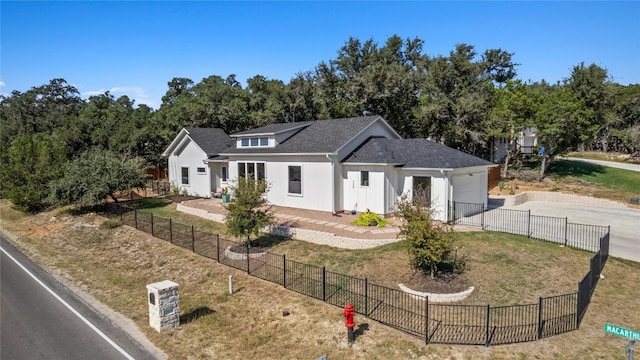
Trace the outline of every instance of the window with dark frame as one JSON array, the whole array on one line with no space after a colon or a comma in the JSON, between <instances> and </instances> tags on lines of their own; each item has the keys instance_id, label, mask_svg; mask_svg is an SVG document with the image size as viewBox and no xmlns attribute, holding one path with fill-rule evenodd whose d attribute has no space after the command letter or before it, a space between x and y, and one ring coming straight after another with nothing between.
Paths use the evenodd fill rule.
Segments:
<instances>
[{"instance_id":1,"label":"window with dark frame","mask_svg":"<svg viewBox=\"0 0 640 360\"><path fill-rule=\"evenodd\" d=\"M181 184L184 185L189 185L189 168L187 167L182 167L181 170Z\"/></svg>"},{"instance_id":2,"label":"window with dark frame","mask_svg":"<svg viewBox=\"0 0 640 360\"><path fill-rule=\"evenodd\" d=\"M228 170L226 166L222 166L224 167L221 167L221 181L223 182L227 182L228 176Z\"/></svg>"},{"instance_id":3,"label":"window with dark frame","mask_svg":"<svg viewBox=\"0 0 640 360\"><path fill-rule=\"evenodd\" d=\"M288 166L288 178L289 182L288 191L291 194L301 194L301 166Z\"/></svg>"},{"instance_id":4,"label":"window with dark frame","mask_svg":"<svg viewBox=\"0 0 640 360\"><path fill-rule=\"evenodd\" d=\"M204 167L197 167L197 173L203 175L201 174L206 174L206 168Z\"/></svg>"},{"instance_id":5,"label":"window with dark frame","mask_svg":"<svg viewBox=\"0 0 640 360\"><path fill-rule=\"evenodd\" d=\"M361 186L369 186L369 171L361 171Z\"/></svg>"}]
</instances>

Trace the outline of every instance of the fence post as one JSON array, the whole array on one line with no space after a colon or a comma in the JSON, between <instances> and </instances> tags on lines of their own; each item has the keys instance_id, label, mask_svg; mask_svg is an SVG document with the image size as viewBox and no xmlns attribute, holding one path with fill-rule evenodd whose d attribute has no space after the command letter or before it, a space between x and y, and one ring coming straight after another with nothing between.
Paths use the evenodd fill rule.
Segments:
<instances>
[{"instance_id":1,"label":"fence post","mask_svg":"<svg viewBox=\"0 0 640 360\"><path fill-rule=\"evenodd\" d=\"M487 304L487 308L486 325L486 331L485 346L489 346L490 341L489 338L489 333L490 315L490 304Z\"/></svg>"},{"instance_id":2,"label":"fence post","mask_svg":"<svg viewBox=\"0 0 640 360\"><path fill-rule=\"evenodd\" d=\"M481 229L484 230L485 228L485 214L484 209L481 214Z\"/></svg>"},{"instance_id":3,"label":"fence post","mask_svg":"<svg viewBox=\"0 0 640 360\"><path fill-rule=\"evenodd\" d=\"M531 211L529 208L528 212L528 216L527 231L527 237L530 238L531 236Z\"/></svg>"},{"instance_id":4,"label":"fence post","mask_svg":"<svg viewBox=\"0 0 640 360\"><path fill-rule=\"evenodd\" d=\"M322 290L323 302L326 302L326 268L327 267L323 266L322 271Z\"/></svg>"},{"instance_id":5,"label":"fence post","mask_svg":"<svg viewBox=\"0 0 640 360\"><path fill-rule=\"evenodd\" d=\"M565 227L564 242L564 246L567 247L568 239L568 217L565 217Z\"/></svg>"},{"instance_id":6,"label":"fence post","mask_svg":"<svg viewBox=\"0 0 640 360\"><path fill-rule=\"evenodd\" d=\"M120 219L122 223L123 220L123 207L121 206L119 206L120 212Z\"/></svg>"},{"instance_id":7,"label":"fence post","mask_svg":"<svg viewBox=\"0 0 640 360\"><path fill-rule=\"evenodd\" d=\"M425 343L428 344L429 344L429 340L428 317L428 296L425 296Z\"/></svg>"},{"instance_id":8,"label":"fence post","mask_svg":"<svg viewBox=\"0 0 640 360\"><path fill-rule=\"evenodd\" d=\"M194 251L195 253L195 240L194 231L194 227L192 224L191 229L192 244L191 248L193 253Z\"/></svg>"},{"instance_id":9,"label":"fence post","mask_svg":"<svg viewBox=\"0 0 640 360\"><path fill-rule=\"evenodd\" d=\"M137 214L137 209L134 209L134 224L136 229L138 229Z\"/></svg>"},{"instance_id":10,"label":"fence post","mask_svg":"<svg viewBox=\"0 0 640 360\"><path fill-rule=\"evenodd\" d=\"M154 236L155 236L154 231L154 220L153 213L151 213L151 235Z\"/></svg>"},{"instance_id":11,"label":"fence post","mask_svg":"<svg viewBox=\"0 0 640 360\"><path fill-rule=\"evenodd\" d=\"M219 238L219 234L216 234L216 244L217 256L216 258L218 263L220 263L220 251Z\"/></svg>"},{"instance_id":12,"label":"fence post","mask_svg":"<svg viewBox=\"0 0 640 360\"><path fill-rule=\"evenodd\" d=\"M248 239L246 251L247 261L247 272L250 276L250 243Z\"/></svg>"},{"instance_id":13,"label":"fence post","mask_svg":"<svg viewBox=\"0 0 640 360\"><path fill-rule=\"evenodd\" d=\"M170 239L170 243L173 244L172 226L172 220L173 219L169 218L169 223Z\"/></svg>"},{"instance_id":14,"label":"fence post","mask_svg":"<svg viewBox=\"0 0 640 360\"><path fill-rule=\"evenodd\" d=\"M369 316L368 309L368 278L365 278L365 287L364 291L365 295L365 316Z\"/></svg>"},{"instance_id":15,"label":"fence post","mask_svg":"<svg viewBox=\"0 0 640 360\"><path fill-rule=\"evenodd\" d=\"M283 254L283 286L285 289L287 288L286 283L286 255Z\"/></svg>"},{"instance_id":16,"label":"fence post","mask_svg":"<svg viewBox=\"0 0 640 360\"><path fill-rule=\"evenodd\" d=\"M537 338L540 339L541 339L542 335L542 325L543 327L542 320L542 297L539 297L539 305L538 324L538 331Z\"/></svg>"}]
</instances>

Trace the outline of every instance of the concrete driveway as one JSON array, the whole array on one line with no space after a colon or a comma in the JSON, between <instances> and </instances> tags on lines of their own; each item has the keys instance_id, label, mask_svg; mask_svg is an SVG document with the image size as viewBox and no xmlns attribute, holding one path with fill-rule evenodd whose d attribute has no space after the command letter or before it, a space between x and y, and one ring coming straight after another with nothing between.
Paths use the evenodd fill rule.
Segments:
<instances>
[{"instance_id":1,"label":"concrete driveway","mask_svg":"<svg viewBox=\"0 0 640 360\"><path fill-rule=\"evenodd\" d=\"M640 262L640 210L628 208L598 207L550 202L530 201L516 206L506 207L502 209L527 210L531 210L532 215L548 216L559 217L563 218L568 217L568 222L594 225L611 226L610 241L610 255L634 261Z\"/></svg>"}]
</instances>

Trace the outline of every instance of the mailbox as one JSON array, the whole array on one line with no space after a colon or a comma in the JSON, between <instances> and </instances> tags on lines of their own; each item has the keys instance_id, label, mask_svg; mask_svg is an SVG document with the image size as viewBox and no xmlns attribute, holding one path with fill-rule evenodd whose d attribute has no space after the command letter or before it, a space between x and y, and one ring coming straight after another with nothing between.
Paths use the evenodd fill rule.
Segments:
<instances>
[{"instance_id":1,"label":"mailbox","mask_svg":"<svg viewBox=\"0 0 640 360\"><path fill-rule=\"evenodd\" d=\"M147 285L149 312L149 320L150 326L159 331L179 326L180 322L179 307L179 297L178 284L168 280L163 281Z\"/></svg>"}]
</instances>

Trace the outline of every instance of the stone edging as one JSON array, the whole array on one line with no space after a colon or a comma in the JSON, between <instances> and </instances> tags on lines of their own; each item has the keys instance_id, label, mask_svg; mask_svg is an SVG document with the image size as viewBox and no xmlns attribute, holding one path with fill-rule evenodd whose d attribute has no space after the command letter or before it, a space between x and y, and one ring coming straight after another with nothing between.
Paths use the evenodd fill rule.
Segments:
<instances>
[{"instance_id":1,"label":"stone edging","mask_svg":"<svg viewBox=\"0 0 640 360\"><path fill-rule=\"evenodd\" d=\"M443 303L444 302L454 302L462 300L468 297L474 290L473 286L462 292L457 293L445 294L423 292L419 292L411 289L402 284L398 284L398 285L402 291L411 295L422 298L428 296L429 302Z\"/></svg>"},{"instance_id":2,"label":"stone edging","mask_svg":"<svg viewBox=\"0 0 640 360\"><path fill-rule=\"evenodd\" d=\"M228 246L224 251L224 255L228 258L234 260L246 260L247 258L247 254L245 253L238 253L231 250L231 246ZM250 259L261 257L267 254L266 252L261 252L259 253L250 253L249 256Z\"/></svg>"},{"instance_id":3,"label":"stone edging","mask_svg":"<svg viewBox=\"0 0 640 360\"><path fill-rule=\"evenodd\" d=\"M502 200L505 202L501 206L516 206L524 203L530 201L555 202L580 205L612 207L626 207L624 204L606 199L595 198L587 196L582 196L574 194L566 194L558 192L538 191L528 191L515 195L505 196L495 195L491 195L489 199Z\"/></svg>"}]
</instances>

